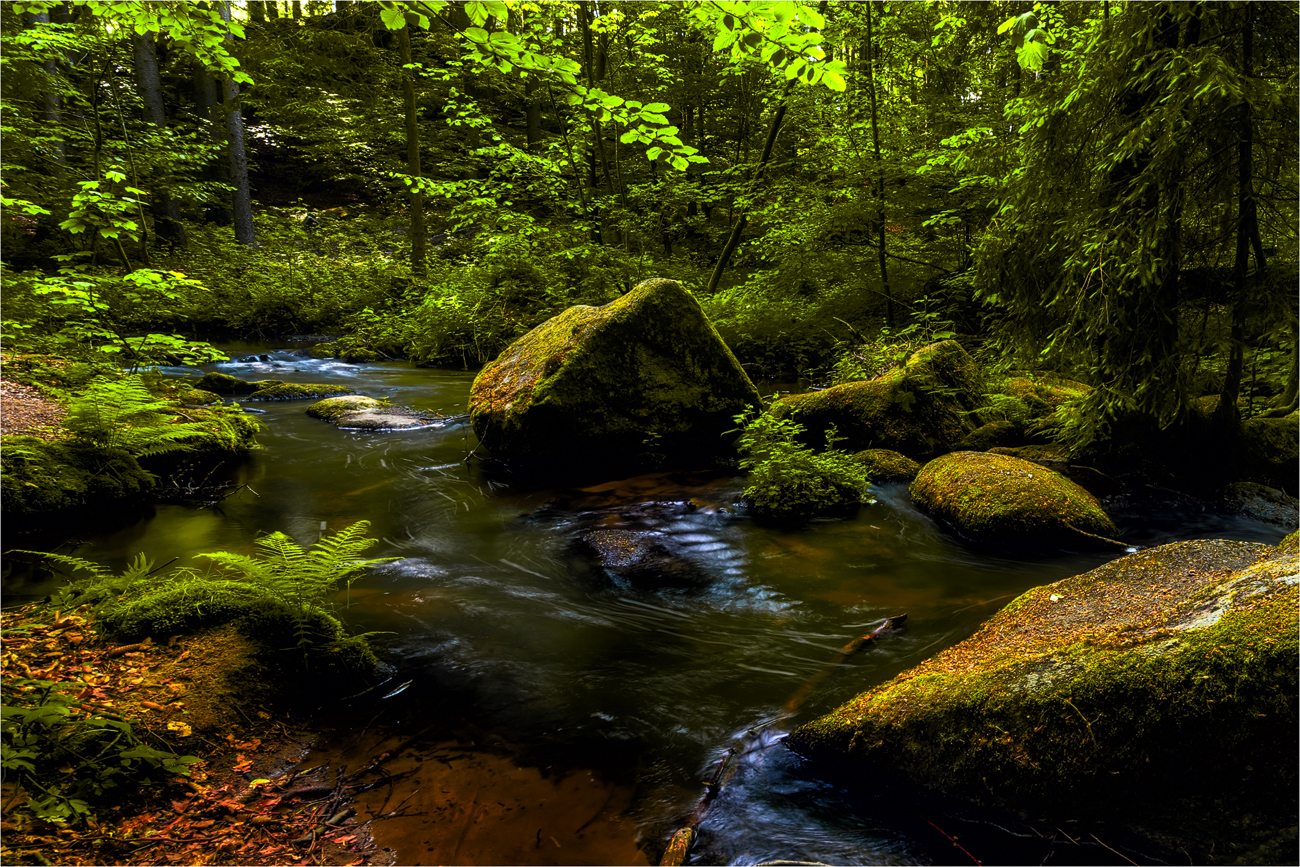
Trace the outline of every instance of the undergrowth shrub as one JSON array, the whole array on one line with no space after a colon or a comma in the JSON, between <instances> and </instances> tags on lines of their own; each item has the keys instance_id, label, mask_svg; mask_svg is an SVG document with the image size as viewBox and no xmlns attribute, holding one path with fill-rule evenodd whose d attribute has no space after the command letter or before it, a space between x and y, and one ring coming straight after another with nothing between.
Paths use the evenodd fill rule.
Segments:
<instances>
[{"instance_id":1,"label":"undergrowth shrub","mask_svg":"<svg viewBox=\"0 0 1300 867\"><path fill-rule=\"evenodd\" d=\"M37 818L58 823L76 823L91 815L92 805L122 788L177 775L190 776L190 766L199 759L155 748L142 741L131 722L104 714L82 702L80 696L91 688L85 683L52 681L36 676L19 675L6 677L0 684L0 761L8 800L23 791L28 797L22 806ZM4 631L6 640L34 627L28 622Z\"/></svg>"},{"instance_id":2,"label":"undergrowth shrub","mask_svg":"<svg viewBox=\"0 0 1300 867\"><path fill-rule=\"evenodd\" d=\"M740 467L751 471L742 495L756 518L789 524L817 515L852 509L867 497L869 486L865 468L850 455L834 447L837 438L833 429L826 434L830 447L819 454L796 441L804 431L803 426L789 419L778 419L767 413L751 419L744 413L735 419L743 428L738 444L742 454Z\"/></svg>"},{"instance_id":3,"label":"undergrowth shrub","mask_svg":"<svg viewBox=\"0 0 1300 867\"><path fill-rule=\"evenodd\" d=\"M48 442L34 437L7 436L0 447L0 487L5 515L31 515L102 501L138 498L155 487L158 479L141 464L165 455L188 455L219 458L247 450L259 425L236 407L219 405L181 410L175 401L155 396L145 385L145 377L137 374L115 378L101 377L64 397L68 412L61 425L68 435Z\"/></svg>"},{"instance_id":4,"label":"undergrowth shrub","mask_svg":"<svg viewBox=\"0 0 1300 867\"><path fill-rule=\"evenodd\" d=\"M305 667L370 668L376 662L364 636L350 636L336 615L340 607L334 598L364 574L368 567L396 558L363 559L360 555L377 541L365 538L370 522L360 521L304 549L280 531L258 538L252 556L222 551L197 555L213 564L206 570L178 566L156 575L153 564L140 554L121 575L86 559L57 554L33 552L49 560L90 574L61 588L55 602L64 607L91 605L98 623L114 638L125 641L167 637L232 623L243 633L271 650L299 650Z\"/></svg>"}]
</instances>

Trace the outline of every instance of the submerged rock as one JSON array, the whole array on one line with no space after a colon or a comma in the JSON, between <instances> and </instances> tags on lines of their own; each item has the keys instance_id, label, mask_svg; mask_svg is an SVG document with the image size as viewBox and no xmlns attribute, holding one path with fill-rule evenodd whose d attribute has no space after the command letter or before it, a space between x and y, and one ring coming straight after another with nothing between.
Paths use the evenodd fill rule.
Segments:
<instances>
[{"instance_id":1,"label":"submerged rock","mask_svg":"<svg viewBox=\"0 0 1300 867\"><path fill-rule=\"evenodd\" d=\"M341 428L359 430L404 430L428 427L447 421L446 417L436 413L419 411L405 407L393 407L380 400L360 395L348 395L324 399L314 404L305 411L309 415L327 421Z\"/></svg>"},{"instance_id":2,"label":"submerged rock","mask_svg":"<svg viewBox=\"0 0 1300 867\"><path fill-rule=\"evenodd\" d=\"M1086 544L1095 536L1113 537L1117 530L1094 496L1051 469L1008 455L974 452L954 452L926 463L908 489L918 508L954 528L958 534L975 542L1006 548L1046 548Z\"/></svg>"},{"instance_id":3,"label":"submerged rock","mask_svg":"<svg viewBox=\"0 0 1300 867\"><path fill-rule=\"evenodd\" d=\"M947 340L918 349L904 364L872 380L846 383L825 390L780 398L769 411L780 418L791 418L804 426L814 444L823 444L827 430L834 426L845 450L889 449L911 456L923 456L943 451L975 430L979 422L975 410L980 387L980 371L975 363L956 341Z\"/></svg>"},{"instance_id":4,"label":"submerged rock","mask_svg":"<svg viewBox=\"0 0 1300 867\"><path fill-rule=\"evenodd\" d=\"M604 307L575 306L538 326L512 344L480 372L473 385L470 412L475 432L494 457L520 466L540 467L565 462L584 466L649 464L684 456L716 454L725 448L724 434L735 429L734 415L762 405L757 391L694 298L674 280L648 280Z\"/></svg>"},{"instance_id":5,"label":"submerged rock","mask_svg":"<svg viewBox=\"0 0 1300 867\"><path fill-rule=\"evenodd\" d=\"M1280 526L1291 528L1296 527L1299 516L1300 501L1275 488L1249 482L1237 482L1227 486L1222 493L1224 505L1233 513Z\"/></svg>"},{"instance_id":6,"label":"submerged rock","mask_svg":"<svg viewBox=\"0 0 1300 867\"><path fill-rule=\"evenodd\" d=\"M921 469L921 464L897 452L885 449L867 449L859 452L852 457L864 467L868 480L880 482L910 482Z\"/></svg>"},{"instance_id":7,"label":"submerged rock","mask_svg":"<svg viewBox=\"0 0 1300 867\"><path fill-rule=\"evenodd\" d=\"M1036 818L1121 821L1218 848L1214 860L1227 861L1283 833L1294 856L1297 770L1297 590L1300 583L1293 540L1276 547L1233 541L1181 541L1123 557L1092 571L1028 591L991 618L974 636L793 732L786 744L802 755L849 768L872 786L899 774L924 789L983 805L1026 811Z\"/></svg>"},{"instance_id":8,"label":"submerged rock","mask_svg":"<svg viewBox=\"0 0 1300 867\"><path fill-rule=\"evenodd\" d=\"M597 529L580 536L575 545L578 553L593 557L607 572L624 579L635 585L649 587L699 587L709 582L707 572L671 548L669 539L662 532L619 529Z\"/></svg>"}]
</instances>

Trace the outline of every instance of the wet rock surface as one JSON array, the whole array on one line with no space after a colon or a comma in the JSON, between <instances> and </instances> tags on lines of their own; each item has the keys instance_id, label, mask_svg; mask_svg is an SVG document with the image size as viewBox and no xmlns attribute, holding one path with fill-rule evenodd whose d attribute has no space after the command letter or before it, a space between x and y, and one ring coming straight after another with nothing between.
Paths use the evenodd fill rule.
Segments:
<instances>
[{"instance_id":1,"label":"wet rock surface","mask_svg":"<svg viewBox=\"0 0 1300 867\"><path fill-rule=\"evenodd\" d=\"M1033 816L1112 820L1175 836L1203 854L1217 843L1216 861L1230 860L1288 835L1293 853L1296 798L1297 591L1300 580L1293 535L1276 548L1248 542L1206 541L1177 542L1124 557L1089 572L1028 591L991 618L974 636L795 731L786 743L802 755L854 768L864 781L900 772L916 786L977 804L1024 811Z\"/></svg>"},{"instance_id":2,"label":"wet rock surface","mask_svg":"<svg viewBox=\"0 0 1300 867\"><path fill-rule=\"evenodd\" d=\"M976 408L981 376L975 363L956 341L947 340L917 350L904 364L872 380L848 383L812 393L782 397L768 410L778 417L792 419L805 427L810 444L824 445L826 432L834 426L845 450L889 449L914 458L942 452L974 431L979 423Z\"/></svg>"},{"instance_id":3,"label":"wet rock surface","mask_svg":"<svg viewBox=\"0 0 1300 867\"><path fill-rule=\"evenodd\" d=\"M927 463L908 489L917 506L970 541L995 547L1042 549L1065 546L1088 547L1111 538L1118 532L1094 496L1053 470L1007 455L976 452L954 452Z\"/></svg>"},{"instance_id":4,"label":"wet rock surface","mask_svg":"<svg viewBox=\"0 0 1300 867\"><path fill-rule=\"evenodd\" d=\"M566 462L584 466L649 466L687 456L712 455L724 451L737 413L762 405L757 391L694 298L674 280L656 279L643 282L621 298L602 307L576 306L543 323L511 345L475 379L469 408L475 431L493 457L519 467L542 469Z\"/></svg>"}]
</instances>

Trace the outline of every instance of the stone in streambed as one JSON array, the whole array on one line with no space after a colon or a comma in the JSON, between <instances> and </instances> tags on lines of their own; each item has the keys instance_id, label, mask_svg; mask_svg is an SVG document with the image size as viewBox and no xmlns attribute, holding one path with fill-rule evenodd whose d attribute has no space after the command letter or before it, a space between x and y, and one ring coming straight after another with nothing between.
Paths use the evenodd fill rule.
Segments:
<instances>
[{"instance_id":1,"label":"stone in streambed","mask_svg":"<svg viewBox=\"0 0 1300 867\"><path fill-rule=\"evenodd\" d=\"M380 400L360 395L348 395L321 400L306 410L308 415L327 421L343 429L364 430L405 430L429 427L446 421L445 417L435 413L423 412L404 407L393 407Z\"/></svg>"},{"instance_id":2,"label":"stone in streambed","mask_svg":"<svg viewBox=\"0 0 1300 867\"><path fill-rule=\"evenodd\" d=\"M979 423L976 411L981 384L980 369L956 341L947 340L918 349L901 365L872 380L851 382L811 393L786 396L774 402L769 411L778 418L790 418L804 426L808 443L818 447L825 444L827 431L833 426L842 442L838 447L850 451L889 449L913 457L943 452L975 430Z\"/></svg>"},{"instance_id":3,"label":"stone in streambed","mask_svg":"<svg viewBox=\"0 0 1300 867\"><path fill-rule=\"evenodd\" d=\"M1033 819L1119 822L1177 840L1195 855L1227 863L1277 863L1270 846L1294 856L1297 779L1297 612L1300 577L1293 535L1276 548L1248 542L1199 540L1173 543L1123 557L1090 572L1030 590L992 617L975 635L792 733L786 743L797 752L858 776L873 790L882 778L902 778L925 790L985 806L1027 812Z\"/></svg>"},{"instance_id":4,"label":"stone in streambed","mask_svg":"<svg viewBox=\"0 0 1300 867\"><path fill-rule=\"evenodd\" d=\"M513 343L480 373L474 382L470 405L471 421L482 444L499 460L530 469L574 463L585 468L655 464L680 458L713 455L724 450L737 413L761 407L759 394L694 298L674 280L656 279L643 282L622 297L602 307L576 306L546 321Z\"/></svg>"},{"instance_id":5,"label":"stone in streambed","mask_svg":"<svg viewBox=\"0 0 1300 867\"><path fill-rule=\"evenodd\" d=\"M1004 549L1042 549L1087 546L1099 542L1091 536L1113 537L1117 532L1114 524L1091 494L1053 470L1007 455L976 452L954 452L927 462L908 489L917 507L971 541Z\"/></svg>"}]
</instances>

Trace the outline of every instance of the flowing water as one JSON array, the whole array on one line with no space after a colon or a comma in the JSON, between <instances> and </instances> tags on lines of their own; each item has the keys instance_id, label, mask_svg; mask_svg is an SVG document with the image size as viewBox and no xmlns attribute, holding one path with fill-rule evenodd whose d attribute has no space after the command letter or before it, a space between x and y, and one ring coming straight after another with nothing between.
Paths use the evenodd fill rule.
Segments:
<instances>
[{"instance_id":1,"label":"flowing water","mask_svg":"<svg viewBox=\"0 0 1300 867\"><path fill-rule=\"evenodd\" d=\"M235 471L245 487L213 509L166 505L75 529L77 553L119 568L141 550L159 563L217 549L249 551L257 534L281 529L304 544L365 518L380 542L369 555L399 558L352 587L346 619L353 630L384 632L373 640L394 674L373 692L322 710L319 756L354 769L381 752L401 753L388 767L395 780L360 797L361 816L393 814L373 826L376 838L399 863L643 863L654 858L701 797L703 781L731 745L746 744L700 828L692 862L750 864L779 860L836 863L991 863L1052 857L1052 863L1124 863L1099 846L1052 844L1034 835L1069 829L1009 828L890 792L871 779L849 788L779 746L781 733L971 635L985 619L1025 589L1095 567L1113 555L1082 553L1020 558L973 551L947 537L913 507L902 485L881 485L857 515L787 532L753 525L739 504L741 479L718 468L644 476L581 487L530 488L505 481L470 454L477 441L463 417L473 373L414 368L405 362L351 365L251 344L225 347L233 356L266 352L270 358L212 366L241 378L348 384L364 394L448 415L448 422L407 432L349 432L304 415L305 403L253 404L263 425L261 449ZM629 529L655 534L693 576L684 586L657 587L607 573L581 554L580 538L596 529ZM1284 533L1268 525L1203 513L1119 515L1124 541L1145 546L1185 538L1214 537L1276 542ZM822 678L793 718L783 716L784 705L852 638L905 611L908 624ZM9 576L9 601L50 592L52 584Z\"/></svg>"}]
</instances>

